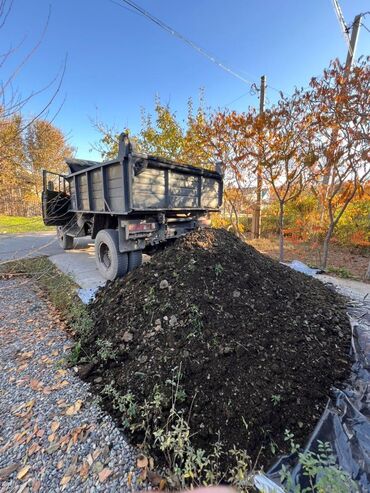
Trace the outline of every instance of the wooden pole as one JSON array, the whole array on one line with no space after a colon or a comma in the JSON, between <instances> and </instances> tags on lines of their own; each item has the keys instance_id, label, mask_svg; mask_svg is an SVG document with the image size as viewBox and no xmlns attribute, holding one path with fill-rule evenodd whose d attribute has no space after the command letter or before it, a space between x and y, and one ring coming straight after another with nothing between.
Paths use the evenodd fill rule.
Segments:
<instances>
[{"instance_id":1,"label":"wooden pole","mask_svg":"<svg viewBox=\"0 0 370 493\"><path fill-rule=\"evenodd\" d=\"M262 171L262 164L260 161L257 166L257 173L256 196L256 200L255 207L253 212L252 225L252 232L253 238L257 239L260 238L261 232L261 217L262 195L262 188L263 184ZM261 76L260 93L260 106L259 111L260 115L263 115L265 108L266 77L263 75Z\"/></svg>"}]
</instances>

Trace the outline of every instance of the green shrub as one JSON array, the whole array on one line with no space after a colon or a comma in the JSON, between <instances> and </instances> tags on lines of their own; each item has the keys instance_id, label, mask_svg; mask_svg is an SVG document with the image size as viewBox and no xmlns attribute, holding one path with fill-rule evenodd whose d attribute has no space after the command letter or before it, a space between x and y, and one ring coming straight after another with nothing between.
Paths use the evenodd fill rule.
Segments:
<instances>
[{"instance_id":1,"label":"green shrub","mask_svg":"<svg viewBox=\"0 0 370 493\"><path fill-rule=\"evenodd\" d=\"M303 474L307 479L310 486L306 487L302 489L300 485L297 485L289 469L283 464L280 478L286 490L293 493L356 493L360 491L359 487L355 481L351 479L350 475L338 465L329 443L317 440L317 452L308 451L304 452L298 452L299 447L295 442L292 434L286 431L285 440L291 443L291 454L298 453L298 464L301 465Z\"/></svg>"}]
</instances>

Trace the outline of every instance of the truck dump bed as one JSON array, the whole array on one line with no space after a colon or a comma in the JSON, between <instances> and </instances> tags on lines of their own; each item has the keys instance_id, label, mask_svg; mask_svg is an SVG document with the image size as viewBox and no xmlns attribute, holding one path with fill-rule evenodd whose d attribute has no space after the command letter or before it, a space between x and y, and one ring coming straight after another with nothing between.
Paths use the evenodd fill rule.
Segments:
<instances>
[{"instance_id":1,"label":"truck dump bed","mask_svg":"<svg viewBox=\"0 0 370 493\"><path fill-rule=\"evenodd\" d=\"M178 212L201 211L217 211L222 204L222 189L223 179L220 171L212 171L188 165L180 164L169 160L134 152L128 140L120 146L119 156L116 160L100 163L91 161L67 160L71 173L66 177L70 184L71 200L70 211L77 212L124 215L136 213L173 210Z\"/></svg>"},{"instance_id":2,"label":"truck dump bed","mask_svg":"<svg viewBox=\"0 0 370 493\"><path fill-rule=\"evenodd\" d=\"M113 280L124 275L142 264L142 254L155 251L159 245L184 235L208 223L207 212L217 212L222 204L223 180L221 164L216 163L216 171L184 164L146 154L136 152L126 134L120 134L118 158L105 162L101 162L71 159L66 160L71 172L66 176L43 170L42 212L45 225L57 225L57 234L60 246L66 250L73 249L75 237L90 236L95 242L95 255L97 266L104 278Z\"/></svg>"}]
</instances>

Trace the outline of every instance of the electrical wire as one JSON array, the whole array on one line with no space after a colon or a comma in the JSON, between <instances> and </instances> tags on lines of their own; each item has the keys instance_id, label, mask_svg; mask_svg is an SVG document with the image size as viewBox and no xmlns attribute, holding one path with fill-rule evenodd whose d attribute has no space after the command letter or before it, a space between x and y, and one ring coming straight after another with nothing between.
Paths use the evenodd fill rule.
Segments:
<instances>
[{"instance_id":1,"label":"electrical wire","mask_svg":"<svg viewBox=\"0 0 370 493\"><path fill-rule=\"evenodd\" d=\"M249 95L250 95L250 91L247 92L242 94L238 97L236 98L224 105L221 107L227 107L238 101L243 98Z\"/></svg>"},{"instance_id":2,"label":"electrical wire","mask_svg":"<svg viewBox=\"0 0 370 493\"><path fill-rule=\"evenodd\" d=\"M367 12L362 12L359 14L357 15L360 16L362 20L363 19L370 14L370 11L365 11ZM348 27L349 32L352 29L355 22L354 20ZM363 25L362 21L361 24L362 25Z\"/></svg>"},{"instance_id":3,"label":"electrical wire","mask_svg":"<svg viewBox=\"0 0 370 493\"><path fill-rule=\"evenodd\" d=\"M366 31L370 33L370 29L362 20L361 25ZM366 16L370 15L370 11L366 11L366 12L361 13L362 18L363 20Z\"/></svg>"},{"instance_id":4,"label":"electrical wire","mask_svg":"<svg viewBox=\"0 0 370 493\"><path fill-rule=\"evenodd\" d=\"M227 66L222 62L214 56L199 46L194 42L180 33L158 18L153 15L131 0L120 0L140 14L157 25L164 30L173 36L176 37L213 63L226 72L238 79L247 84L255 84L255 82L245 78L239 73ZM111 0L113 4L114 3L124 8L127 8L121 4ZM128 9L132 12L134 10Z\"/></svg>"},{"instance_id":5,"label":"electrical wire","mask_svg":"<svg viewBox=\"0 0 370 493\"><path fill-rule=\"evenodd\" d=\"M332 4L339 23L341 28L342 34L343 35L347 45L350 49L350 39L349 35L350 27L346 24L340 5L338 0L332 0Z\"/></svg>"},{"instance_id":6,"label":"electrical wire","mask_svg":"<svg viewBox=\"0 0 370 493\"><path fill-rule=\"evenodd\" d=\"M266 88L269 88L276 92L280 94L284 92L283 91L274 87L269 84L268 85L267 83Z\"/></svg>"},{"instance_id":7,"label":"electrical wire","mask_svg":"<svg viewBox=\"0 0 370 493\"><path fill-rule=\"evenodd\" d=\"M251 86L248 92L244 93L227 104L223 107L229 106L249 94L255 94L260 91L256 82L245 78L239 73L226 66L225 64L199 46L194 42L177 31L152 14L147 11L132 0L109 0L114 4L132 13L143 16L165 30L165 31L179 39L223 70L245 83ZM282 91L268 84L265 86L280 94L282 93ZM124 2L127 5L123 5Z\"/></svg>"},{"instance_id":8,"label":"electrical wire","mask_svg":"<svg viewBox=\"0 0 370 493\"><path fill-rule=\"evenodd\" d=\"M255 84L256 83L252 84L248 92L246 92L242 94L236 98L220 107L225 108L229 106L238 101L244 97L248 96L254 96L258 93L260 92L260 88Z\"/></svg>"}]
</instances>

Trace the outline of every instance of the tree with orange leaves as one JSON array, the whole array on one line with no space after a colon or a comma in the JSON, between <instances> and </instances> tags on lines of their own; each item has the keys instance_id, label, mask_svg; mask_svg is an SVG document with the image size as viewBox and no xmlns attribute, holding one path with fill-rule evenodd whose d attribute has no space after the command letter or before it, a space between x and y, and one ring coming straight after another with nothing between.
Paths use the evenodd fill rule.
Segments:
<instances>
[{"instance_id":1,"label":"tree with orange leaves","mask_svg":"<svg viewBox=\"0 0 370 493\"><path fill-rule=\"evenodd\" d=\"M255 185L255 174L257 164L253 138L255 133L254 124L256 113L251 107L246 113L239 113L232 111L215 112L208 117L199 135L202 135L202 144L207 150L209 156L223 163L225 184L225 192L224 197L225 207L229 212L229 217L237 234L242 235L243 232L239 226L239 215L241 209L246 210L250 209L254 200L251 191Z\"/></svg>"},{"instance_id":2,"label":"tree with orange leaves","mask_svg":"<svg viewBox=\"0 0 370 493\"><path fill-rule=\"evenodd\" d=\"M355 196L362 193L364 184L370 177L370 69L369 58L361 61L348 72L344 66L337 61L332 62L328 70L325 70L321 78L313 78L310 83L311 89L305 96L305 102L313 120L314 132L314 139L311 143L311 149L315 157L315 165L312 169L311 178L320 201L324 217L326 230L322 249L321 267L325 269L327 265L330 241L337 225L348 206Z\"/></svg>"},{"instance_id":3,"label":"tree with orange leaves","mask_svg":"<svg viewBox=\"0 0 370 493\"><path fill-rule=\"evenodd\" d=\"M262 115L257 114L256 110L251 108L245 113L227 112L218 112L210 116L208 123L204 128L204 135L203 144L212 149L215 156L224 163L226 187L239 193L225 194L224 199L230 202L231 209L238 224L238 210L236 206L235 197L240 205L242 196L244 207L247 201L251 206L254 202L251 188L256 187L256 179L257 167L262 163L262 172L264 179L270 186L279 203L279 215L280 261L284 260L284 210L286 203L295 199L301 192L307 176L305 172L307 166L311 163L308 143L311 130L311 120L305 112L302 103L302 94L299 90L292 97L286 98L282 95L281 99L276 106L268 110Z\"/></svg>"},{"instance_id":4,"label":"tree with orange leaves","mask_svg":"<svg viewBox=\"0 0 370 493\"><path fill-rule=\"evenodd\" d=\"M302 191L307 180L307 168L313 164L308 144L311 138L311 119L305 111L301 91L296 91L290 98L282 96L277 105L255 119L256 134L256 145L261 161L264 180L269 184L279 204L278 228L279 232L279 260L284 261L284 221L285 207L287 203L296 199Z\"/></svg>"}]
</instances>

